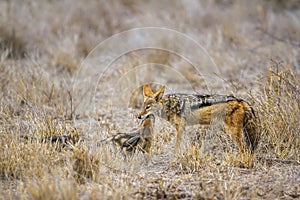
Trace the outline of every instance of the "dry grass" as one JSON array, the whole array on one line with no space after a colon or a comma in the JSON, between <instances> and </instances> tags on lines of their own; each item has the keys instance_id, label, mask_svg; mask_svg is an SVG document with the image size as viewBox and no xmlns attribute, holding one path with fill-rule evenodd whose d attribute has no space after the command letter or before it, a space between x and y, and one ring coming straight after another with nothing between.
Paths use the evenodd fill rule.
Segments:
<instances>
[{"instance_id":1,"label":"dry grass","mask_svg":"<svg viewBox=\"0 0 300 200\"><path fill-rule=\"evenodd\" d=\"M284 64L273 61L271 64L268 85L262 87L263 95L257 100L259 104L258 108L261 112L259 114L261 121L261 130L263 134L262 140L267 142L263 145L263 149L268 150L271 155L277 158L284 159L291 159L299 162L299 129L298 125L299 121L300 110L299 97L300 99L299 81L300 79L299 74L296 74Z\"/></svg>"},{"instance_id":2,"label":"dry grass","mask_svg":"<svg viewBox=\"0 0 300 200\"><path fill-rule=\"evenodd\" d=\"M299 55L300 9L298 0L246 1L227 0L158 2L128 1L70 1L15 1L0 1L0 169L0 199L182 199L300 199L300 139L299 130L300 108L300 64ZM97 146L97 141L121 131L127 131L137 124L136 115L141 104L141 80L157 80L153 85L166 83L169 92L189 92L230 93L248 100L254 107L260 121L261 141L254 157L238 155L236 147L229 137L219 127L187 127L183 155L174 156L175 129L163 120L156 119L152 152L154 164L146 165L142 153L127 159L109 145ZM95 89L85 80L92 77L94 66L85 71L80 68L83 60L96 45L113 34L132 28L146 26L157 26L175 29L190 36L203 45L220 70L214 85L207 87L202 76L198 75L192 65L178 55L161 49L143 49L123 54L113 62ZM58 143L43 141L44 137L70 135L79 134L80 141L62 146ZM84 93L86 88L94 91L95 100L87 101ZM97 55L90 55L91 63L97 63L100 74L106 66L98 65ZM80 102L95 104L95 113L81 106ZM79 79L83 85L77 90L73 88L74 79ZM172 47L167 41L160 40L159 43ZM160 68L152 63L173 67ZM138 68L150 63L149 69ZM154 65L161 70L152 70ZM199 65L208 63L198 61Z\"/></svg>"}]
</instances>

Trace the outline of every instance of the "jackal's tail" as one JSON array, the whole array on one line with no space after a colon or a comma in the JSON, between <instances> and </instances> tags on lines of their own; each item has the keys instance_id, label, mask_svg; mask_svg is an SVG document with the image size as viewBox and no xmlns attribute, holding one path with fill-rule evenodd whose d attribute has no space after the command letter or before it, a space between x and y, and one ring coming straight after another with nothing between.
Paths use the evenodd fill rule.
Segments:
<instances>
[{"instance_id":1,"label":"jackal's tail","mask_svg":"<svg viewBox=\"0 0 300 200\"><path fill-rule=\"evenodd\" d=\"M244 120L243 128L244 134L246 141L246 143L249 148L252 152L257 148L258 143L260 139L259 122L259 120L254 111L254 110L248 103L244 102L244 109L245 113Z\"/></svg>"}]
</instances>

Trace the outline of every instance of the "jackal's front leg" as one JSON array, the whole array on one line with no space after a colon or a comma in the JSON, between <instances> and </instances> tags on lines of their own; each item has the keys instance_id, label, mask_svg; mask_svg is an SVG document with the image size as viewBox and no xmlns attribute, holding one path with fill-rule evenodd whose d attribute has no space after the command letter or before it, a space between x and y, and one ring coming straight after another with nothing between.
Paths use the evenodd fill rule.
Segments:
<instances>
[{"instance_id":1,"label":"jackal's front leg","mask_svg":"<svg viewBox=\"0 0 300 200\"><path fill-rule=\"evenodd\" d=\"M151 144L150 142L150 145L149 145L146 147L145 148L143 151L143 154L147 165L151 164L155 164L153 161L150 146L151 148Z\"/></svg>"},{"instance_id":2,"label":"jackal's front leg","mask_svg":"<svg viewBox=\"0 0 300 200\"><path fill-rule=\"evenodd\" d=\"M182 152L182 138L185 131L185 121L182 117L176 116L174 122L175 120L175 127L177 132L176 139L175 147L174 152L175 154L182 153L181 150Z\"/></svg>"}]
</instances>

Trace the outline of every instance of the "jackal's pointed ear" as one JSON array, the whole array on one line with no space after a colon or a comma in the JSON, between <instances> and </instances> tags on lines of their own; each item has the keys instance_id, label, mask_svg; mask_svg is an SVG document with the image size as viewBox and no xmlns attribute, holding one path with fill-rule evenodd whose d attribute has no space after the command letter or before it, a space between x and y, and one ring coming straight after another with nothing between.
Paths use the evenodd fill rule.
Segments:
<instances>
[{"instance_id":1,"label":"jackal's pointed ear","mask_svg":"<svg viewBox=\"0 0 300 200\"><path fill-rule=\"evenodd\" d=\"M152 89L151 89L149 84L147 84L143 86L143 95L145 99L147 97L153 95L153 93Z\"/></svg>"},{"instance_id":2,"label":"jackal's pointed ear","mask_svg":"<svg viewBox=\"0 0 300 200\"><path fill-rule=\"evenodd\" d=\"M159 101L162 97L164 93L165 89L165 86L163 86L152 96L157 100L155 101Z\"/></svg>"}]
</instances>

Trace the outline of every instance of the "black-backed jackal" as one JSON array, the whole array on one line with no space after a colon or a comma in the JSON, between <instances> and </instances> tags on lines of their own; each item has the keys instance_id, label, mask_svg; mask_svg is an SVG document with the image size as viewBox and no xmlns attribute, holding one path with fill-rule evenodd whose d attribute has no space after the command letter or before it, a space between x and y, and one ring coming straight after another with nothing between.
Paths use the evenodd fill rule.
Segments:
<instances>
[{"instance_id":1,"label":"black-backed jackal","mask_svg":"<svg viewBox=\"0 0 300 200\"><path fill-rule=\"evenodd\" d=\"M209 95L187 94L168 94L163 96L165 88L163 85L157 92L153 92L149 85L143 85L143 91L144 101L141 112L137 118L142 118L150 112L155 114L165 119L175 126L177 133L175 148L175 153L178 152L185 129L185 125L206 124L210 125L213 118L221 121L226 133L228 133L236 144L240 152L241 153L248 152L253 153L259 141L259 134L257 128L257 120L254 111L250 105L246 102L233 96L219 95Z\"/></svg>"},{"instance_id":2,"label":"black-backed jackal","mask_svg":"<svg viewBox=\"0 0 300 200\"><path fill-rule=\"evenodd\" d=\"M151 148L154 131L154 127L155 116L151 113L149 113L143 117L140 126L136 129L129 133L118 133L115 135L99 142L105 142L112 141L114 145L120 148L122 152L128 153L126 152L131 152L136 153L134 152L140 151L147 154L146 156L147 162L151 161L152 163L151 154Z\"/></svg>"}]
</instances>

